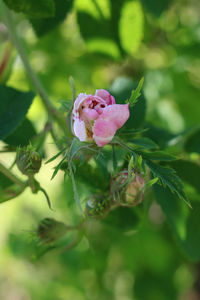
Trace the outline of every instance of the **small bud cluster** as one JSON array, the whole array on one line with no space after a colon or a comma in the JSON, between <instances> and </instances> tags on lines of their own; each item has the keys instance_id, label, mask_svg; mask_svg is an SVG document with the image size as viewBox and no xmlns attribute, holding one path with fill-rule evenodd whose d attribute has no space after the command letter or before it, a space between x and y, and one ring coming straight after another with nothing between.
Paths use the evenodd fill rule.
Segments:
<instances>
[{"instance_id":1,"label":"small bud cluster","mask_svg":"<svg viewBox=\"0 0 200 300\"><path fill-rule=\"evenodd\" d=\"M143 189L145 185L145 182L142 176L134 169L132 171L129 175L128 169L124 169L126 170L121 171L114 179L111 184L111 192L113 196L113 202L120 205L127 206L134 206L142 202L144 193Z\"/></svg>"},{"instance_id":2,"label":"small bud cluster","mask_svg":"<svg viewBox=\"0 0 200 300\"><path fill-rule=\"evenodd\" d=\"M54 242L66 234L67 230L67 226L63 223L55 220L51 218L44 218L40 223L37 230L37 235L41 242L46 243L50 243Z\"/></svg>"},{"instance_id":3,"label":"small bud cluster","mask_svg":"<svg viewBox=\"0 0 200 300\"><path fill-rule=\"evenodd\" d=\"M34 150L31 146L26 146L28 147L18 148L17 153L16 163L18 167L18 168L23 174L28 176L33 175L39 172L41 165L42 160L40 155L35 151Z\"/></svg>"},{"instance_id":4,"label":"small bud cluster","mask_svg":"<svg viewBox=\"0 0 200 300\"><path fill-rule=\"evenodd\" d=\"M143 199L145 182L141 174L140 174L134 169L130 172L126 169L120 172L119 172L117 176L113 178L111 182L110 191L110 195L103 195L97 194L91 195L86 204L85 208L85 212L87 216L92 217L105 217L108 212L117 206L135 206L141 203Z\"/></svg>"},{"instance_id":5,"label":"small bud cluster","mask_svg":"<svg viewBox=\"0 0 200 300\"><path fill-rule=\"evenodd\" d=\"M85 211L86 215L90 217L101 217L105 216L107 212L108 212L110 208L110 204L109 202L104 195L94 194L95 195L91 195L91 196L88 200L86 204Z\"/></svg>"}]
</instances>

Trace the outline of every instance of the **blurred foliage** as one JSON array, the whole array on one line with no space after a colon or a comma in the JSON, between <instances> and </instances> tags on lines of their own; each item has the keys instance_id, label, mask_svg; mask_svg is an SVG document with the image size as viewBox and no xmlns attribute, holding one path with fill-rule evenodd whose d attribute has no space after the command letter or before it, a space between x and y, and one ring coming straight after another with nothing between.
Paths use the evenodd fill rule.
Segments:
<instances>
[{"instance_id":1,"label":"blurred foliage","mask_svg":"<svg viewBox=\"0 0 200 300\"><path fill-rule=\"evenodd\" d=\"M17 30L26 49L31 64L43 83L52 101L58 108L61 100L71 100L71 92L67 79L71 74L76 82L77 92L93 93L96 88L107 88L115 97L119 104L129 98L138 81L144 75L145 81L140 100L131 110L131 117L119 134L125 138L125 132L134 127L135 132L131 132L134 146L156 149L154 142L162 149L173 155L181 153L181 160L165 162L159 165L162 169L173 167L183 182L187 198L191 204L192 209L168 190L158 185L153 186L155 193L148 190L142 203L136 207L122 207L113 210L105 218L98 220L89 219L81 237L73 229L66 238L58 241L57 248L51 245L41 244L36 237L38 224L45 218L60 220L65 224L79 225L80 220L79 213L73 201L73 185L67 174L63 183L63 172L59 172L51 184L50 180L55 166L59 159L43 166L36 180L47 187L54 211L48 210L42 194L32 195L28 188L17 199L1 204L0 211L1 226L0 233L0 271L0 299L31 300L70 300L74 298L78 300L174 300L200 299L200 272L199 241L200 235L199 208L200 148L199 119L200 105L199 101L200 79L200 2L196 0L152 0L122 0L26 1L34 7L17 5L25 1L4 1L16 11L26 13L15 15ZM2 149L10 147L10 151L18 145L25 146L30 140L40 148L50 129L46 128L41 113L46 114L36 98L28 113L28 119L23 119L33 99L33 94L27 91L34 89L28 80L22 64L16 55L16 50L9 45L6 29L0 22L0 83L0 92L9 89L10 96L6 103L0 101L0 132L6 132ZM74 161L78 193L82 205L94 191L107 193L110 187L109 174L113 169L111 151L105 147L103 154L87 165ZM22 192L23 188L18 190L15 183L0 173L0 202L5 201ZM49 159L58 152L48 134L45 150ZM116 152L118 170L126 166L124 150L120 149ZM16 156L12 153L1 153L1 161L11 167ZM17 116L17 121L10 116L9 100L17 104L11 113ZM22 94L19 90L24 90L23 109L19 110L19 99ZM78 246L68 251L67 247L77 242ZM59 244L65 245L66 250L59 250ZM142 140L139 134L142 130L146 139Z\"/></svg>"}]
</instances>

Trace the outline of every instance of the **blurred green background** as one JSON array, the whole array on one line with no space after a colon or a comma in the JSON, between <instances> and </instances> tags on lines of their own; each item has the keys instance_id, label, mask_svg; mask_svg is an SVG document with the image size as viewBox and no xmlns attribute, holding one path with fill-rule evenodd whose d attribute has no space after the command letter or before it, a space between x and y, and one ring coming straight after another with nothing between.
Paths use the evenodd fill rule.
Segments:
<instances>
[{"instance_id":1,"label":"blurred green background","mask_svg":"<svg viewBox=\"0 0 200 300\"><path fill-rule=\"evenodd\" d=\"M200 0L143 0L139 1L113 0L76 0L67 4L70 10L62 23L50 31L53 21L41 22L33 20L29 23L23 15L16 15L17 30L24 43L31 64L43 83L52 101L59 107L59 101L71 99L71 92L68 80L69 76L73 76L78 92L94 93L95 89L103 88L115 91L129 88L144 75L145 79L143 90L146 101L146 121L161 127L175 135L189 128L198 128L200 117ZM32 195L28 189L16 199L0 205L0 299L5 300L127 300L200 300L200 265L187 257L174 237L159 206L154 201L148 213L140 218L134 209L122 208L113 212L104 220L90 222L88 229L88 239L84 238L76 248L68 252L60 251L51 251L36 261L27 247L28 241L40 220L48 216L69 223L78 222L78 212L73 204L73 193L70 181L63 182L62 172L49 184L55 162L48 165L44 165L37 177L42 186L47 187L54 211L48 210L43 194ZM12 49L9 65L0 80L10 86L26 91L31 89L26 73L16 51ZM47 116L37 96L27 115L38 131L42 130ZM0 60L10 45L1 23L1 31ZM57 153L51 138L47 138L46 157L50 157ZM190 185L186 185L187 194L198 203L199 196ZM10 166L14 159L13 154L1 154L1 160ZM87 188L81 183L78 191L86 198ZM198 155L191 154L199 161ZM58 1L62 7L63 1Z\"/></svg>"}]
</instances>

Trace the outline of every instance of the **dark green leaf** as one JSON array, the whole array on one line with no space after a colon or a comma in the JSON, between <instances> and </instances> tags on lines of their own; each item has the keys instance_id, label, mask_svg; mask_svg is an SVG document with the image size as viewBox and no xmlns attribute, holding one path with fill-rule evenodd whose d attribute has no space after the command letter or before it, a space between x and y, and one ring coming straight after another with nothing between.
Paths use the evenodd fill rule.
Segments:
<instances>
[{"instance_id":1,"label":"dark green leaf","mask_svg":"<svg viewBox=\"0 0 200 300\"><path fill-rule=\"evenodd\" d=\"M200 129L197 130L190 135L186 141L184 147L187 152L192 153L190 152L195 152L200 153Z\"/></svg>"},{"instance_id":2,"label":"dark green leaf","mask_svg":"<svg viewBox=\"0 0 200 300\"><path fill-rule=\"evenodd\" d=\"M171 227L171 228L184 252L189 258L195 261L200 261L200 226L199 219L200 203L194 201L192 204L193 209L191 210L183 203L185 202L180 201L176 195L177 194L172 194L168 188L164 188L156 184L154 187L157 202L158 202L162 209Z\"/></svg>"},{"instance_id":3,"label":"dark green leaf","mask_svg":"<svg viewBox=\"0 0 200 300\"><path fill-rule=\"evenodd\" d=\"M23 13L30 17L35 18L43 18L50 17L54 15L54 9L55 11L54 5L54 1L52 0L4 0L4 1L8 7L18 13Z\"/></svg>"},{"instance_id":4,"label":"dark green leaf","mask_svg":"<svg viewBox=\"0 0 200 300\"><path fill-rule=\"evenodd\" d=\"M165 148L170 140L171 140L176 137L176 135L171 133L166 130L162 128L155 127L155 126L149 123L146 123L145 126L148 130L145 131L144 135L149 138L153 140L154 142L158 144L160 148Z\"/></svg>"},{"instance_id":5,"label":"dark green leaf","mask_svg":"<svg viewBox=\"0 0 200 300\"><path fill-rule=\"evenodd\" d=\"M22 92L13 88L5 86L0 86L0 100L1 98L0 105L0 139L4 139L5 138L13 132L20 124L24 119L27 112L32 102L34 97L34 93L32 92Z\"/></svg>"},{"instance_id":6,"label":"dark green leaf","mask_svg":"<svg viewBox=\"0 0 200 300\"><path fill-rule=\"evenodd\" d=\"M0 203L6 202L7 201L11 199L16 197L24 191L24 187L22 187L12 181L1 173L0 174Z\"/></svg>"},{"instance_id":7,"label":"dark green leaf","mask_svg":"<svg viewBox=\"0 0 200 300\"><path fill-rule=\"evenodd\" d=\"M162 12L167 9L170 4L173 1L171 0L161 0L163 1L153 0L150 1L146 0L141 0L141 1L145 8L147 8L149 12L158 17L159 17Z\"/></svg>"},{"instance_id":8,"label":"dark green leaf","mask_svg":"<svg viewBox=\"0 0 200 300\"><path fill-rule=\"evenodd\" d=\"M131 143L133 143L135 145L139 146L140 148L149 149L154 149L158 148L157 144L150 139L145 137L140 137L142 138L137 138L131 139Z\"/></svg>"},{"instance_id":9,"label":"dark green leaf","mask_svg":"<svg viewBox=\"0 0 200 300\"><path fill-rule=\"evenodd\" d=\"M44 19L31 19L30 21L38 37L40 37L46 34L55 28L61 23L65 20L66 16L72 8L73 0L53 0L53 2L55 6L55 15Z\"/></svg>"},{"instance_id":10,"label":"dark green leaf","mask_svg":"<svg viewBox=\"0 0 200 300\"><path fill-rule=\"evenodd\" d=\"M9 145L17 147L18 146L24 146L28 145L33 137L36 136L36 132L35 129L30 121L26 118L25 119L15 131L4 139L4 142Z\"/></svg>"},{"instance_id":11,"label":"dark green leaf","mask_svg":"<svg viewBox=\"0 0 200 300\"><path fill-rule=\"evenodd\" d=\"M178 161L170 162L170 166L172 166L176 171L182 180L188 183L192 186L200 193L200 166L195 163L191 161L181 160L176 160Z\"/></svg>"},{"instance_id":12,"label":"dark green leaf","mask_svg":"<svg viewBox=\"0 0 200 300\"><path fill-rule=\"evenodd\" d=\"M156 151L152 152L141 152L141 155L145 158L153 160L164 161L171 161L176 160L178 159L174 156L167 153L163 151Z\"/></svg>"}]
</instances>

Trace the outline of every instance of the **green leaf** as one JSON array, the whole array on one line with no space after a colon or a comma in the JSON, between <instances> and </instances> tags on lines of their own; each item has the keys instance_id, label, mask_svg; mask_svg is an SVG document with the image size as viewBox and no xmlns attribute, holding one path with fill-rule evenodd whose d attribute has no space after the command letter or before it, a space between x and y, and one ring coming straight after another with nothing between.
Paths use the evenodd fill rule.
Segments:
<instances>
[{"instance_id":1,"label":"green leaf","mask_svg":"<svg viewBox=\"0 0 200 300\"><path fill-rule=\"evenodd\" d=\"M166 10L172 1L173 0L161 0L163 1L153 0L150 1L146 0L141 0L142 3L147 10L151 13L157 17L159 17L164 10Z\"/></svg>"},{"instance_id":2,"label":"green leaf","mask_svg":"<svg viewBox=\"0 0 200 300\"><path fill-rule=\"evenodd\" d=\"M140 3L135 1L129 1L129 2L122 0L115 1L103 0L87 0L89 1L76 0L77 17L81 33L88 47L91 51L108 55L116 59L119 59L125 51L129 53L133 53L137 50L143 35L143 15Z\"/></svg>"},{"instance_id":3,"label":"green leaf","mask_svg":"<svg viewBox=\"0 0 200 300\"><path fill-rule=\"evenodd\" d=\"M200 130L199 128L193 132L192 133L187 139L184 145L185 150L190 153L194 152L199 153L200 153Z\"/></svg>"},{"instance_id":4,"label":"green leaf","mask_svg":"<svg viewBox=\"0 0 200 300\"><path fill-rule=\"evenodd\" d=\"M0 203L2 203L7 201L16 197L24 191L24 187L20 186L12 181L4 175L5 174L0 173Z\"/></svg>"},{"instance_id":5,"label":"green leaf","mask_svg":"<svg viewBox=\"0 0 200 300\"><path fill-rule=\"evenodd\" d=\"M80 31L90 51L105 54L103 55L108 55L116 59L120 58L121 52L119 37L118 32L118 24L120 16L120 12L123 2L122 0L118 1L100 0L95 1L91 0L86 1L78 0L74 3L77 10L77 20L79 25Z\"/></svg>"},{"instance_id":6,"label":"green leaf","mask_svg":"<svg viewBox=\"0 0 200 300\"><path fill-rule=\"evenodd\" d=\"M20 124L24 119L27 112L32 102L34 97L34 93L32 92L22 92L13 88L5 86L0 86L0 100L1 98L0 105L0 139L4 139L5 138L13 132Z\"/></svg>"},{"instance_id":7,"label":"green leaf","mask_svg":"<svg viewBox=\"0 0 200 300\"><path fill-rule=\"evenodd\" d=\"M93 149L90 144L81 142L76 138L74 138L71 144L68 154L68 159L69 163L71 163L73 159L77 154L80 150L86 149L94 152L98 152L98 150Z\"/></svg>"},{"instance_id":8,"label":"green leaf","mask_svg":"<svg viewBox=\"0 0 200 300\"><path fill-rule=\"evenodd\" d=\"M30 17L35 18L43 18L50 17L54 16L55 7L54 6L54 1L52 0L4 0L5 4L12 10L13 10L18 13L23 13Z\"/></svg>"},{"instance_id":9,"label":"green leaf","mask_svg":"<svg viewBox=\"0 0 200 300\"><path fill-rule=\"evenodd\" d=\"M115 97L116 101L116 103L120 104L124 104L126 99L130 99L132 91L137 87L137 84L132 79L123 77L118 77L113 83L109 90L111 94ZM126 132L127 130L132 129L140 128L144 123L146 108L146 100L142 94L140 100L140 101L137 102L134 107L130 107L130 116L129 118L121 130L121 132L124 131Z\"/></svg>"},{"instance_id":10,"label":"green leaf","mask_svg":"<svg viewBox=\"0 0 200 300\"><path fill-rule=\"evenodd\" d=\"M174 169L167 167L162 166L152 162L153 161L146 160L145 161L147 165L151 171L154 177L158 177L160 182L164 187L168 187L172 193L174 193L178 195L178 197L182 199L188 203L184 191L183 185L180 179L177 175Z\"/></svg>"},{"instance_id":11,"label":"green leaf","mask_svg":"<svg viewBox=\"0 0 200 300\"><path fill-rule=\"evenodd\" d=\"M164 129L163 128L157 127L149 123L146 123L145 126L146 129L147 127L146 133L145 131L144 135L152 140L157 144L158 144L160 148L165 148L170 141L176 137L176 135L171 133Z\"/></svg>"},{"instance_id":12,"label":"green leaf","mask_svg":"<svg viewBox=\"0 0 200 300\"><path fill-rule=\"evenodd\" d=\"M109 177L105 171L100 169L101 168L93 167L88 164L82 164L76 168L76 177L79 182L83 182L86 185L96 193L98 190L102 192L110 189L110 184Z\"/></svg>"},{"instance_id":13,"label":"green leaf","mask_svg":"<svg viewBox=\"0 0 200 300\"><path fill-rule=\"evenodd\" d=\"M147 182L143 188L142 189L142 190L146 190L147 188L151 187L156 183L158 183L156 182L160 179L157 177L154 178Z\"/></svg>"},{"instance_id":14,"label":"green leaf","mask_svg":"<svg viewBox=\"0 0 200 300\"><path fill-rule=\"evenodd\" d=\"M38 37L42 37L43 35L47 34L52 30L62 23L65 20L66 16L72 8L73 0L51 0L53 3L55 7L55 14L53 15L48 16L48 18L43 19L31 19L30 21L32 25L34 30L36 33Z\"/></svg>"},{"instance_id":15,"label":"green leaf","mask_svg":"<svg viewBox=\"0 0 200 300\"><path fill-rule=\"evenodd\" d=\"M51 178L52 181L53 179L57 174L63 163L66 159L67 158L67 154L66 152L63 158L58 164L55 168L55 169Z\"/></svg>"},{"instance_id":16,"label":"green leaf","mask_svg":"<svg viewBox=\"0 0 200 300\"><path fill-rule=\"evenodd\" d=\"M145 137L140 137L142 138L135 138L130 140L131 144L132 142L133 144L138 146L143 149L154 149L158 148L157 144L150 139Z\"/></svg>"},{"instance_id":17,"label":"green leaf","mask_svg":"<svg viewBox=\"0 0 200 300\"><path fill-rule=\"evenodd\" d=\"M200 181L199 183L200 175L200 166L197 164L191 161L181 160L177 160L179 161L170 162L170 166L172 166L176 171L182 180L188 183L196 189L196 191L200 193Z\"/></svg>"},{"instance_id":18,"label":"green leaf","mask_svg":"<svg viewBox=\"0 0 200 300\"><path fill-rule=\"evenodd\" d=\"M125 1L123 6L122 6L119 23L119 30L120 42L122 47L127 53L132 54L136 52L142 40L143 36L144 19L141 5L139 1Z\"/></svg>"},{"instance_id":19,"label":"green leaf","mask_svg":"<svg viewBox=\"0 0 200 300\"><path fill-rule=\"evenodd\" d=\"M26 118L25 118L23 122L20 125L13 133L6 137L3 141L10 146L14 146L16 147L20 146L24 146L28 145L33 137L36 136L37 133L36 133L35 129L30 121Z\"/></svg>"},{"instance_id":20,"label":"green leaf","mask_svg":"<svg viewBox=\"0 0 200 300\"><path fill-rule=\"evenodd\" d=\"M170 190L174 193L175 193L182 199L190 206L190 204L187 200L184 191L183 185L180 179L176 174L175 170L171 168L162 166L155 163L150 160L146 157L145 156L147 152L137 151L137 149L133 149L129 146L128 146L122 141L118 138L116 136L113 140L113 143L115 143L119 145L123 148L125 149L132 154L135 161L137 162L138 160L139 155L141 155L145 163L149 168L151 171L153 175L153 177L158 177L158 178L160 182L163 186L168 186ZM171 156L167 154L158 151L157 153L162 153L162 158L165 160L171 160ZM152 152L151 154L150 152L147 154L151 155L157 152Z\"/></svg>"},{"instance_id":21,"label":"green leaf","mask_svg":"<svg viewBox=\"0 0 200 300\"><path fill-rule=\"evenodd\" d=\"M156 184L154 188L156 199L163 211L169 224L170 224L172 230L179 244L187 257L188 257L194 261L200 261L200 225L199 220L200 202L193 202L192 205L193 209L191 210L181 201L179 201L177 195L172 193L168 188L164 188Z\"/></svg>"},{"instance_id":22,"label":"green leaf","mask_svg":"<svg viewBox=\"0 0 200 300\"><path fill-rule=\"evenodd\" d=\"M65 147L64 149L63 149L57 153L57 154L52 157L47 161L44 163L47 164L51 162L61 155L66 149Z\"/></svg>"},{"instance_id":23,"label":"green leaf","mask_svg":"<svg viewBox=\"0 0 200 300\"><path fill-rule=\"evenodd\" d=\"M171 161L176 160L178 159L174 156L167 153L163 151L156 151L152 152L141 152L141 155L145 158L153 160L164 161Z\"/></svg>"},{"instance_id":24,"label":"green leaf","mask_svg":"<svg viewBox=\"0 0 200 300\"><path fill-rule=\"evenodd\" d=\"M130 105L130 107L136 106L134 105L137 103L138 99L141 95L141 90L144 82L144 78L143 76L141 80L140 80L136 89L132 91L131 96L126 102L127 103L131 104Z\"/></svg>"}]
</instances>

